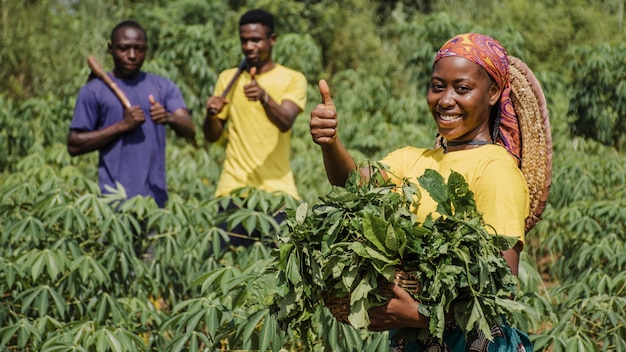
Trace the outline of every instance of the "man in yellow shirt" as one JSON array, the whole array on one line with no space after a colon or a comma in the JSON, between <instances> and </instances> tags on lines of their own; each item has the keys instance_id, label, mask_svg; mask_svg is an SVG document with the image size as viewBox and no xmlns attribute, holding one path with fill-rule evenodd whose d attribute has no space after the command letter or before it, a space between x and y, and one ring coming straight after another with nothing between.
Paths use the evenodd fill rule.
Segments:
<instances>
[{"instance_id":1,"label":"man in yellow shirt","mask_svg":"<svg viewBox=\"0 0 626 352\"><path fill-rule=\"evenodd\" d=\"M216 196L227 196L234 190L244 187L252 187L269 192L279 192L295 198L299 198L290 164L291 129L296 118L303 110L306 103L307 83L303 74L274 62L272 58L272 49L276 41L273 15L265 11L256 9L243 13L239 23L239 33L242 51L245 56L245 68L237 78L238 68L227 69L219 75L213 96L209 98L206 105L207 113L203 126L203 131L207 140L213 142L218 140L227 126L228 130L228 140L223 168L216 190ZM222 94L233 80L232 90Z\"/></svg>"}]
</instances>

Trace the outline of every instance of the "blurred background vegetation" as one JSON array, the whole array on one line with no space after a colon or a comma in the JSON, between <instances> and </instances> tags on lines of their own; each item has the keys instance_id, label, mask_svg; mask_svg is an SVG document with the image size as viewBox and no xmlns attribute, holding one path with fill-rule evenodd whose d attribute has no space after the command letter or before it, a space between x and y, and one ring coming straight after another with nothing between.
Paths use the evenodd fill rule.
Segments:
<instances>
[{"instance_id":1,"label":"blurred background vegetation","mask_svg":"<svg viewBox=\"0 0 626 352\"><path fill-rule=\"evenodd\" d=\"M168 182L172 200L165 211L180 230L180 213L195 236L210 227L213 191L224 155L224 142L206 144L200 131L206 101L221 70L234 66L240 61L237 20L249 8L263 7L276 15L278 36L274 60L303 72L309 81L309 102L293 128L292 163L302 200L312 202L329 190L318 147L312 143L308 130L308 114L319 101L317 80L328 79L339 111L342 139L358 160L378 159L391 150L405 145L432 146L435 129L425 105L426 87L435 50L454 34L470 31L482 32L499 40L511 54L525 61L541 82L550 108L554 150L553 184L544 218L529 235L523 262L521 300L530 308L519 324L531 334L537 348L558 351L626 351L626 303L626 203L626 30L624 26L624 0L285 0L281 1L131 0L0 0L0 236L2 240L0 287L3 302L0 312L0 346L40 346L35 333L23 333L15 327L36 323L40 336L70 329L61 324L41 321L43 312L29 313L32 300L20 293L58 279L52 272L47 281L25 269L10 273L17 267L30 265L26 255L35 248L44 249L58 237L86 230L68 225L82 219L77 213L51 213L43 209L53 204L71 204L96 191L96 153L71 159L64 148L76 94L89 74L85 58L92 53L110 70L112 64L105 47L112 27L121 20L133 19L142 24L148 33L149 53L144 69L170 78L180 86L199 131L195 147L172 135L168 137ZM203 274L239 259L231 256L221 261L192 267L190 262L154 274L150 286L169 285L173 271L191 276ZM171 306L188 307L188 300L201 292L187 287L166 297ZM164 214L153 208L149 213L162 218L161 231L172 231ZM142 293L130 288L116 293L115 297ZM169 321L169 327L185 324L180 316ZM149 346L164 346L167 342L150 340ZM66 314L50 315L61 323ZM128 327L130 337L141 335ZM155 323L153 334L164 326ZM193 222L188 213L200 214Z\"/></svg>"}]
</instances>

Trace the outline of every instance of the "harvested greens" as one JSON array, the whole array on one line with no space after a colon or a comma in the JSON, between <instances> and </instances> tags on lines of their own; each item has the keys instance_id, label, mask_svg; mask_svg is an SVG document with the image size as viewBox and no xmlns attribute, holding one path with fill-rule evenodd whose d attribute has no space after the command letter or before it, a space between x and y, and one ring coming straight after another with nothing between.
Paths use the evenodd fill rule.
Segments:
<instances>
[{"instance_id":1,"label":"harvested greens","mask_svg":"<svg viewBox=\"0 0 626 352\"><path fill-rule=\"evenodd\" d=\"M491 339L490 325L502 323L502 318L510 316L517 306L510 298L516 291L517 281L500 252L513 246L518 239L488 233L481 215L476 209L474 197L462 175L453 171L447 181L435 170L427 170L418 180L421 189L427 191L438 204L437 211L419 224L411 207L419 206L420 188L406 179L400 187L384 180L377 171L370 180L364 182L358 172L352 172L345 187L335 187L310 209L306 202L289 213L288 222L290 233L278 250L278 288L275 306L279 320L302 333L310 327L310 319L325 296L350 297L349 323L356 328L367 328L369 321L367 312L370 307L382 305L387 301L381 290L381 283L393 282L396 269L415 272L421 285L421 291L413 296L419 303L419 312L430 318L429 329L423 329L422 337L432 336L442 338L445 326L445 314L453 314L456 323L466 332L477 328Z\"/></svg>"}]
</instances>

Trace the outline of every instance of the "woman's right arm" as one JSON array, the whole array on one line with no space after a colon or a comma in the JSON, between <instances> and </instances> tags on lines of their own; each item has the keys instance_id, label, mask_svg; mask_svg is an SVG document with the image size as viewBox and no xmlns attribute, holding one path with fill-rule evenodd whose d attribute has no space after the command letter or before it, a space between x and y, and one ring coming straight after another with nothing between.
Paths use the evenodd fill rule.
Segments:
<instances>
[{"instance_id":1,"label":"woman's right arm","mask_svg":"<svg viewBox=\"0 0 626 352\"><path fill-rule=\"evenodd\" d=\"M320 80L319 84L319 88L322 98L322 102L311 112L310 127L310 131L313 141L321 147L325 167L328 179L332 185L344 186L350 172L358 167L351 156L343 145L338 137L337 128L338 124L336 108L332 100L328 86L325 80Z\"/></svg>"}]
</instances>

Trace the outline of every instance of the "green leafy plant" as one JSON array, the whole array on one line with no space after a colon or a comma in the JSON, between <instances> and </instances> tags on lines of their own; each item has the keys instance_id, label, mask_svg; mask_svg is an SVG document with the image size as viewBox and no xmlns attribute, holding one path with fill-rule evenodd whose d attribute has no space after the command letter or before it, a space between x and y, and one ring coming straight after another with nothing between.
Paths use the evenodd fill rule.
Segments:
<instances>
[{"instance_id":1,"label":"green leafy plant","mask_svg":"<svg viewBox=\"0 0 626 352\"><path fill-rule=\"evenodd\" d=\"M118 350L187 351L273 347L301 351L305 348L301 338L311 342L311 351L386 351L388 334L368 332L337 321L320 303L308 318L313 327L305 337L288 330L285 340L267 334L273 314L247 319L263 306L245 307L257 298L232 300L234 290L264 298L264 286L224 275L205 288L195 285L199 277L232 266L244 271L253 263L268 265L257 275L274 277L274 263L265 262L270 251L259 242L247 250L220 250L220 240L229 236L215 224L226 219L216 217L215 187L225 155L224 143L205 144L200 128L193 146L168 129L167 178L171 205L157 210L152 200L139 200L121 214L101 199L97 179L97 152L74 158L67 153L66 138L76 94L87 78L86 54L96 54L109 70L112 66L105 47L111 29L120 19L133 18L146 27L150 50L144 69L167 76L179 85L198 128L203 120L205 105L220 70L235 65L241 57L237 20L246 7L243 1L178 0L158 3L144 0L22 1L0 0L2 44L0 51L0 291L0 351L93 351ZM626 207L626 155L624 151L624 66L623 1L555 0L465 1L348 0L258 2L276 15L278 39L274 49L275 61L302 70L309 80L307 105L292 129L291 162L301 199L312 204L332 189L320 172L324 166L317 147L311 143L308 114L319 102L317 79L327 78L339 108L342 139L356 160L377 160L390 150L407 145L429 146L436 131L424 97L435 49L452 35L468 31L488 32L532 68L541 83L549 105L554 151L553 181L543 218L527 236L519 267L520 287L515 301L530 307L514 314L518 327L529 333L535 351L626 351L625 279ZM155 245L155 260L147 265L137 258L130 241L136 215L153 235L141 245ZM245 203L244 215L232 213L227 221L276 230L270 218L250 211L252 204ZM156 294L162 295L168 309L152 302ZM208 324L194 324L203 313ZM232 284L228 293L215 288ZM215 345L208 347L208 331Z\"/></svg>"},{"instance_id":2,"label":"green leafy plant","mask_svg":"<svg viewBox=\"0 0 626 352\"><path fill-rule=\"evenodd\" d=\"M616 149L623 150L626 146L626 138L623 131L626 127L626 45L612 46L605 44L592 47L579 47L574 49L574 59L569 64L571 71L574 75L573 88L573 95L571 99L568 114L576 118L571 127L572 133L596 140L606 145L613 145Z\"/></svg>"},{"instance_id":3,"label":"green leafy plant","mask_svg":"<svg viewBox=\"0 0 626 352\"><path fill-rule=\"evenodd\" d=\"M357 328L366 328L369 324L368 309L384 304L389 297L384 295L385 282L393 282L396 270L415 273L422 287L421 291L413 294L419 305L420 313L430 318L429 329L423 331L424 337L429 334L441 338L445 327L445 315L450 312L464 331L479 329L490 338L490 325L502 323L502 316L509 316L518 307L509 297L516 292L517 280L501 255L502 250L510 248L518 239L489 234L480 214L476 209L473 194L460 174L453 172L446 182L442 176L432 169L417 179L420 186L438 202L437 216L430 216L422 223L417 223L411 208L419 206L420 188L406 179L400 187L382 179L381 173L375 172L370 180L364 183L357 171L351 174L345 188L337 186L309 211L307 202L300 205L291 216L289 223L290 235L280 248L277 266L279 270L276 308L279 319L302 333L311 327L310 318L319 302L334 297L350 297L349 323Z\"/></svg>"}]
</instances>

